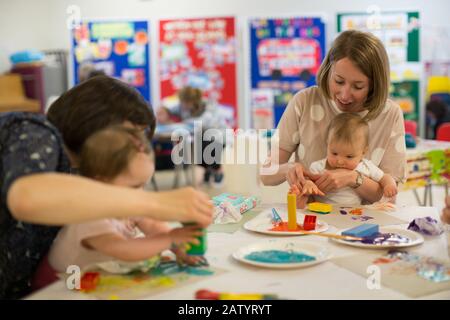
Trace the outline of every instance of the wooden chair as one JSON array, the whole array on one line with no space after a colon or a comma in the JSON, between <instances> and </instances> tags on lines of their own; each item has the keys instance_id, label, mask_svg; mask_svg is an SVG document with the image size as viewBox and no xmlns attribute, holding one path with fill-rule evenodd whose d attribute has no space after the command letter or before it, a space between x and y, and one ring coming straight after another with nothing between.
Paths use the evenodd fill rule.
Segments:
<instances>
[{"instance_id":1,"label":"wooden chair","mask_svg":"<svg viewBox=\"0 0 450 320\"><path fill-rule=\"evenodd\" d=\"M25 95L23 86L21 76L17 74L7 74L3 75L0 75L0 112L11 112L15 111L36 112L41 112L41 106L39 101L27 98Z\"/></svg>"}]
</instances>

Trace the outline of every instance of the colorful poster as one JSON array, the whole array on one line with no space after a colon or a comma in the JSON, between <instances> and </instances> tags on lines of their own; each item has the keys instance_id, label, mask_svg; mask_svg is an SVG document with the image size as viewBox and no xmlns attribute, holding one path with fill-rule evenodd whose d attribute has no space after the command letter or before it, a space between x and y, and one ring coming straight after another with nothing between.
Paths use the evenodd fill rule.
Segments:
<instances>
[{"instance_id":1,"label":"colorful poster","mask_svg":"<svg viewBox=\"0 0 450 320\"><path fill-rule=\"evenodd\" d=\"M272 126L276 126L289 100L297 91L315 84L315 78L325 53L325 24L320 17L307 18L293 17L291 18L254 18L249 21L250 33L251 75L251 96L262 89L267 89L273 92L273 108L274 122ZM251 105L252 109L260 107L257 105Z\"/></svg>"},{"instance_id":2,"label":"colorful poster","mask_svg":"<svg viewBox=\"0 0 450 320\"><path fill-rule=\"evenodd\" d=\"M204 95L205 100L217 105L230 126L235 127L237 122L236 67L236 50L235 19L231 17L186 19L162 20L159 25L160 30L159 65L161 104L165 105L177 102L177 92L182 88L189 85L201 89Z\"/></svg>"},{"instance_id":3,"label":"colorful poster","mask_svg":"<svg viewBox=\"0 0 450 320\"><path fill-rule=\"evenodd\" d=\"M85 21L77 28L72 30L72 45L74 60L74 85L80 82L80 74L85 71L96 70L102 71L107 75L121 80L136 88L143 96L146 100L150 102L150 90L149 75L150 71L149 52L149 31L147 21L112 21L90 22Z\"/></svg>"},{"instance_id":4,"label":"colorful poster","mask_svg":"<svg viewBox=\"0 0 450 320\"><path fill-rule=\"evenodd\" d=\"M405 119L419 122L420 80L422 73L419 56L419 12L376 12L372 14L366 13L347 13L338 15L338 32L353 29L370 32L377 36L384 44L389 57L391 70L391 89L390 94L391 98L399 104L403 111Z\"/></svg>"}]
</instances>

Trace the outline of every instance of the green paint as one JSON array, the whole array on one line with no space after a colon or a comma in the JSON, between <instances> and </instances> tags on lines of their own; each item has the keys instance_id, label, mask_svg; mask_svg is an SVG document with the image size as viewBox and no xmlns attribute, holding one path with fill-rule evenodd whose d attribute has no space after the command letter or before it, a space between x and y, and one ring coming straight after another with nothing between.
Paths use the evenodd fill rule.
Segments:
<instances>
[{"instance_id":1,"label":"green paint","mask_svg":"<svg viewBox=\"0 0 450 320\"><path fill-rule=\"evenodd\" d=\"M200 243L198 245L189 243L190 248L185 252L189 255L204 255L206 252L207 247L206 242L206 229L202 228L204 229L201 229L202 235L196 238L198 239ZM189 226L196 225L195 223L185 223L184 226Z\"/></svg>"}]
</instances>

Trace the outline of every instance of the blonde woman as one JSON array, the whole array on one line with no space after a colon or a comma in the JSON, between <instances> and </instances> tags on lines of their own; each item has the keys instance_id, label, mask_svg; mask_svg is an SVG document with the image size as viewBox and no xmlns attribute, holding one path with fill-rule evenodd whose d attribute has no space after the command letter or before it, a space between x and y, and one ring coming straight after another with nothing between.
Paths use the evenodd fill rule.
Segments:
<instances>
[{"instance_id":1,"label":"blonde woman","mask_svg":"<svg viewBox=\"0 0 450 320\"><path fill-rule=\"evenodd\" d=\"M278 125L279 142L272 147L271 153L261 172L261 179L265 185L278 185L286 180L291 187L296 186L301 190L305 181L304 175L309 176L323 193L333 192L348 187L353 188L364 201L372 203L380 200L384 191L378 183L356 171L342 168L329 170L317 175L312 174L306 170L315 161L325 158L327 153L327 128L332 119L339 114L345 112L357 113L368 122L370 139L366 157L387 174L391 175L397 183L405 180L406 168L406 152L404 138L404 126L403 115L400 107L388 98L389 86L389 63L385 48L379 39L371 34L352 30L341 33L335 40L320 68L317 78L318 85L300 91L290 101ZM294 152L295 153L295 163L287 163Z\"/></svg>"}]
</instances>

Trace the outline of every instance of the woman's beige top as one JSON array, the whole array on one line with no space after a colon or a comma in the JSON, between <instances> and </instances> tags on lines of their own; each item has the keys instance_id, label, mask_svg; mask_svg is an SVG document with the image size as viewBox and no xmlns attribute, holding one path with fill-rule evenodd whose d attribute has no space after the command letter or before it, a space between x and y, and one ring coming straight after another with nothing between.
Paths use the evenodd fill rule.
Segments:
<instances>
[{"instance_id":1,"label":"woman's beige top","mask_svg":"<svg viewBox=\"0 0 450 320\"><path fill-rule=\"evenodd\" d=\"M312 162L325 158L327 149L326 136L327 128L331 120L341 112L333 101L324 97L318 87L314 86L298 92L290 101L278 125L279 147L288 152L295 152L295 161L301 163L305 168L309 168ZM397 182L404 182L406 175L406 153L404 124L402 111L396 103L388 99L384 109L378 117L369 121L369 149L365 156L386 173L390 174ZM368 111L366 110L358 113L362 117L366 115Z\"/></svg>"}]
</instances>

